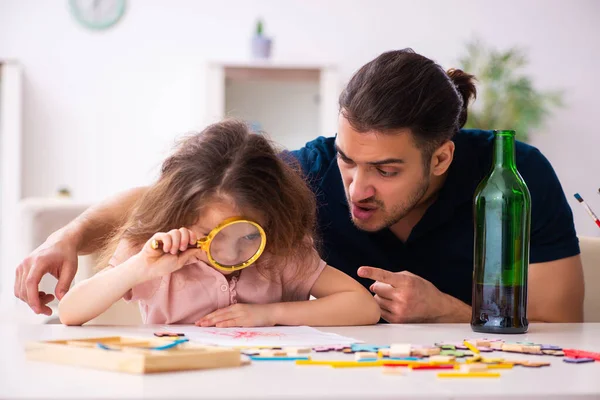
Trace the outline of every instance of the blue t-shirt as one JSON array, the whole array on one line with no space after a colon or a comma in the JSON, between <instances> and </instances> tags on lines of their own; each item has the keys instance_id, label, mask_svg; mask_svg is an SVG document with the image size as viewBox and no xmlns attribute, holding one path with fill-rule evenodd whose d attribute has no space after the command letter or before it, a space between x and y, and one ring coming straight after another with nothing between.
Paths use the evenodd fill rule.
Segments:
<instances>
[{"instance_id":1,"label":"blue t-shirt","mask_svg":"<svg viewBox=\"0 0 600 400\"><path fill-rule=\"evenodd\" d=\"M474 244L473 199L476 187L490 170L493 151L493 132L479 130L460 130L454 138L455 154L445 183L435 203L431 205L404 243L388 229L371 233L357 229L352 222L336 157L333 138L320 137L306 144L304 148L290 152L299 162L318 201L318 232L321 243L321 255L328 264L343 271L368 287L373 281L357 277L357 269L361 266L373 266L394 272L406 270L428 280L443 292L471 305L471 292ZM560 183L549 161L536 148L521 142L516 142L516 160L517 168L529 188L532 201L530 252L530 263L542 263L580 254L571 210Z\"/></svg>"}]
</instances>

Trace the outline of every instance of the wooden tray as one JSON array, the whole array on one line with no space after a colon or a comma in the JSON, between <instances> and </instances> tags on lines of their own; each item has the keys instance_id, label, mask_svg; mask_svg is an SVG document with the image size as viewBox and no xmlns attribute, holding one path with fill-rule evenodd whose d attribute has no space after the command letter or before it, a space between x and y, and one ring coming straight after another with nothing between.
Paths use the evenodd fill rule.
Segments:
<instances>
[{"instance_id":1,"label":"wooden tray","mask_svg":"<svg viewBox=\"0 0 600 400\"><path fill-rule=\"evenodd\" d=\"M115 336L107 337L31 342L27 344L25 348L27 360L41 361L107 370L137 374L230 367L238 367L242 365L241 355L239 349L209 346L186 342L166 350L152 350L146 348L165 345L173 341L173 338L140 338ZM98 343L113 349L107 350L99 347Z\"/></svg>"}]
</instances>

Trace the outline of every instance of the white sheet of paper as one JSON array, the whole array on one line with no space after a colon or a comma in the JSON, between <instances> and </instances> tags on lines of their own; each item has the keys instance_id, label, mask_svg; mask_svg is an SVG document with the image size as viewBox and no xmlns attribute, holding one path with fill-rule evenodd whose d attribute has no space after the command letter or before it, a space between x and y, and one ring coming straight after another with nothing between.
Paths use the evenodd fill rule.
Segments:
<instances>
[{"instance_id":1,"label":"white sheet of paper","mask_svg":"<svg viewBox=\"0 0 600 400\"><path fill-rule=\"evenodd\" d=\"M270 346L274 347L287 346L312 347L342 345L350 345L354 343L362 343L362 341L332 333L324 332L308 326L288 327L233 328L207 328L191 326L164 326L163 330L171 332L175 332L184 333L189 340L211 345L234 347L235 346Z\"/></svg>"}]
</instances>

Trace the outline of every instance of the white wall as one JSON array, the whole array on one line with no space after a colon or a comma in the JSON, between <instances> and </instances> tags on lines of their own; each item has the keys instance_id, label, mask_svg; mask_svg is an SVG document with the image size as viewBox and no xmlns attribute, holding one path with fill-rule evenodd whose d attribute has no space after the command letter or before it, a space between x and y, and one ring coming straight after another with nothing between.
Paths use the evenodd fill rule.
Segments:
<instances>
[{"instance_id":1,"label":"white wall","mask_svg":"<svg viewBox=\"0 0 600 400\"><path fill-rule=\"evenodd\" d=\"M598 155L600 137L595 130L600 124L597 72L600 68L600 0L493 1L467 0L440 1L306 0L219 1L181 0L131 0L124 20L108 32L89 32L78 25L68 13L67 1L0 0L0 58L17 58L25 67L24 110L24 195L51 195L59 185L68 185L80 200L95 200L134 185L146 183L153 175L163 152L176 135L201 126L197 102L201 64L206 59L241 59L249 54L249 40L256 16L265 17L267 33L275 36L274 57L287 61L330 62L338 65L345 81L357 68L384 50L410 47L448 67L454 66L464 42L474 34L497 46L524 45L530 49L532 73L542 88L566 88L569 107L556 113L546 128L534 141L554 164L573 208L578 230L581 234L600 235L599 231L572 197L577 190L600 212L600 198L595 192L600 185Z\"/></svg>"},{"instance_id":2,"label":"white wall","mask_svg":"<svg viewBox=\"0 0 600 400\"><path fill-rule=\"evenodd\" d=\"M21 164L22 148L21 136L22 128L22 72L21 67L18 63L3 61L0 65L0 266L11 265L15 267L19 262L18 253L14 250L21 241L15 233L16 228L20 222L18 218L19 205L22 193L22 179L19 172ZM6 293L12 293L11 287L14 276L14 270L7 268L0 268L0 295Z\"/></svg>"}]
</instances>

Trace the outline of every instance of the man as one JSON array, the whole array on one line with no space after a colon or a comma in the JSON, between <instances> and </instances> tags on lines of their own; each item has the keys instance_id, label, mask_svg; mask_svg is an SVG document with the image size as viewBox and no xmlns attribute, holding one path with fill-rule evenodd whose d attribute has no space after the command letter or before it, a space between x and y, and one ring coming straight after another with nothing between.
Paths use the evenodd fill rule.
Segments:
<instances>
[{"instance_id":1,"label":"man","mask_svg":"<svg viewBox=\"0 0 600 400\"><path fill-rule=\"evenodd\" d=\"M462 130L467 118L467 105L475 93L472 76L458 70L444 71L432 61L408 49L384 53L361 68L353 77L341 95L338 131L335 138L318 138L299 150L289 153L299 162L317 198L322 254L328 263L358 279L373 292L382 310L382 317L389 322L469 322L473 265L473 224L472 205L474 190L491 167L492 137L490 132ZM538 150L519 142L516 149L517 166L531 192L532 218L528 300L528 316L531 321L582 322L584 284L578 244L571 212L559 182L550 164ZM14 294L28 302L35 312L48 314L50 310L46 305L54 297L50 294L38 293L38 283L46 272L58 277L56 292L59 300L68 289L76 270L77 255L97 250L102 235L122 221L144 188L129 191L89 209L82 216L54 234L18 266Z\"/></svg>"}]
</instances>

